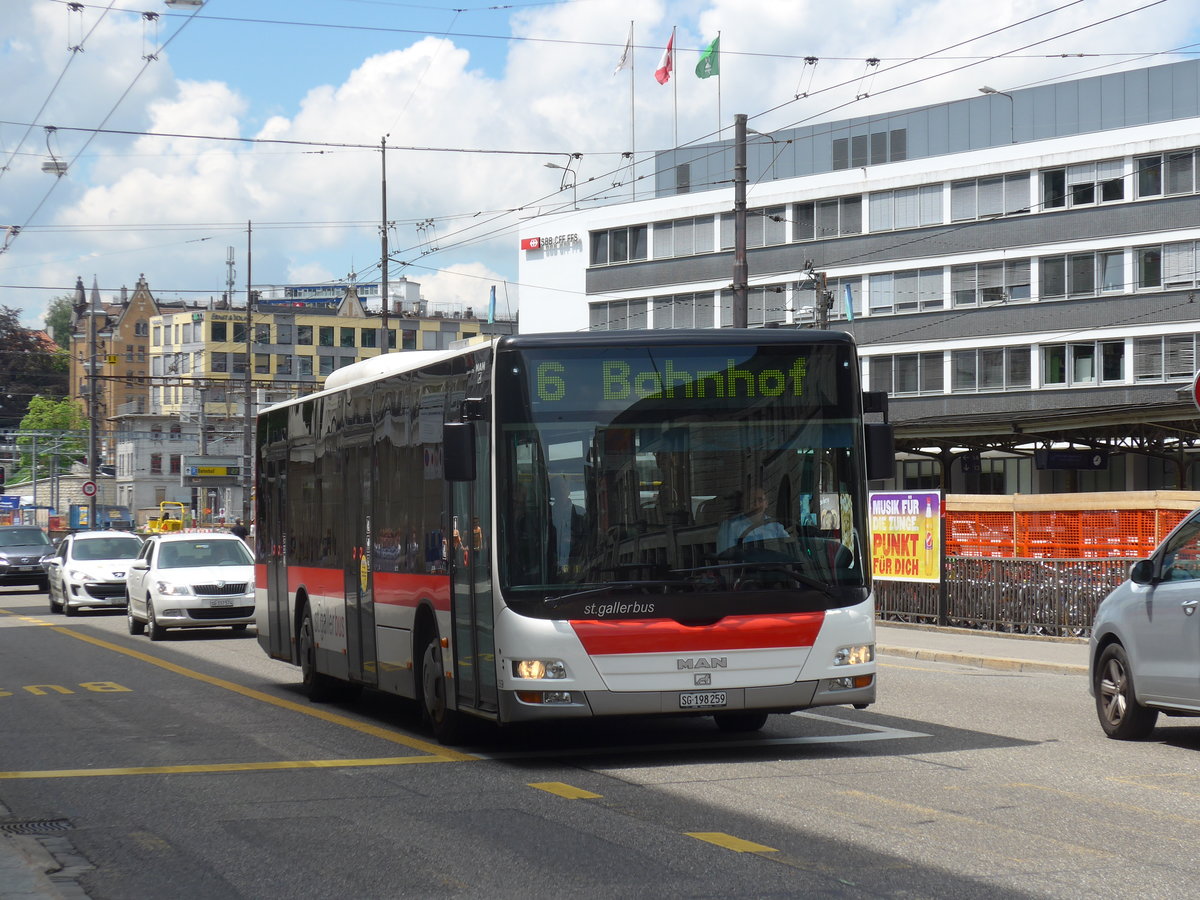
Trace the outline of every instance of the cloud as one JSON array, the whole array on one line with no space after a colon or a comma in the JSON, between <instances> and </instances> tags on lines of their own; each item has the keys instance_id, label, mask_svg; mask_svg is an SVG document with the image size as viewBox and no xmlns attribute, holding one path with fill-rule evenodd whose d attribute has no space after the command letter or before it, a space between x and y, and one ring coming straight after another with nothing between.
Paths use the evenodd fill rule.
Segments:
<instances>
[{"instance_id":1,"label":"cloud","mask_svg":"<svg viewBox=\"0 0 1200 900\"><path fill-rule=\"evenodd\" d=\"M621 153L631 149L629 72L612 73L634 20L636 147L640 157L680 141L704 140L744 112L758 131L972 96L983 83L1003 90L1114 66L1148 65L1171 58L1136 59L1131 52L1184 45L1195 34L1200 14L1193 4L1165 4L1104 24L1096 24L1131 7L1125 0L1093 0L1009 29L1002 27L1054 8L1047 0L1013 0L982 5L940 0L737 0L576 3L458 14L427 34L304 32L195 19L149 62L153 34L135 13L68 13L61 4L8 0L0 79L23 87L0 100L0 130L0 223L28 226L0 260L1 303L22 308L27 324L38 323L50 298L69 290L78 274L112 292L145 274L153 291L165 297L216 295L225 289L227 248L232 247L243 288L249 239L255 283L378 276L383 171L378 145L387 136L387 213L393 273L410 272L430 301L483 303L491 280L515 279L518 218L571 201L558 172L543 166L582 153L574 167L579 198L627 196ZM719 31L722 38L721 78L702 81L691 74L700 51ZM651 75L673 26L677 26L675 79L661 87ZM254 143L72 131L102 124L111 129L256 139ZM327 3L297 0L290 9L296 21L329 21ZM56 155L72 160L70 172L57 182L40 170L48 142ZM231 61L226 51L233 38L253 39L253 50ZM186 21L176 14L158 26L160 42ZM952 48L937 60L909 61L940 48ZM512 36L508 43L469 38L469 34ZM84 39L85 53L66 50Z\"/></svg>"}]
</instances>

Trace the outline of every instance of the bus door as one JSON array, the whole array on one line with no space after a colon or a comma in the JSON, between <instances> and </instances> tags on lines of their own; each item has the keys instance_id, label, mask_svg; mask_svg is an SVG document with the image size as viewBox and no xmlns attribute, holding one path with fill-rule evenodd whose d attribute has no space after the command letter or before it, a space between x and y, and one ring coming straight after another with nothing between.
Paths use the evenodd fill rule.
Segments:
<instances>
[{"instance_id":1,"label":"bus door","mask_svg":"<svg viewBox=\"0 0 1200 900\"><path fill-rule=\"evenodd\" d=\"M268 653L274 658L291 659L293 650L289 606L286 546L287 500L287 467L288 453L286 412L279 411L270 415L259 427L266 429L264 451L257 495L254 554L257 566L265 570L267 626L269 630Z\"/></svg>"},{"instance_id":2,"label":"bus door","mask_svg":"<svg viewBox=\"0 0 1200 900\"><path fill-rule=\"evenodd\" d=\"M468 400L466 417L474 428L475 468L473 481L449 481L450 539L450 569L457 670L455 680L458 707L494 712L498 709L494 631L492 579L491 490L491 461L488 412L483 400ZM467 397L487 397L487 389L480 374L474 374L468 389Z\"/></svg>"},{"instance_id":3,"label":"bus door","mask_svg":"<svg viewBox=\"0 0 1200 900\"><path fill-rule=\"evenodd\" d=\"M373 592L372 543L374 538L371 521L373 468L373 459L368 398L348 402L345 438L343 442L345 535L348 552L343 554L346 609L348 679L370 685L378 685ZM366 423L358 421L358 405L366 402Z\"/></svg>"}]
</instances>

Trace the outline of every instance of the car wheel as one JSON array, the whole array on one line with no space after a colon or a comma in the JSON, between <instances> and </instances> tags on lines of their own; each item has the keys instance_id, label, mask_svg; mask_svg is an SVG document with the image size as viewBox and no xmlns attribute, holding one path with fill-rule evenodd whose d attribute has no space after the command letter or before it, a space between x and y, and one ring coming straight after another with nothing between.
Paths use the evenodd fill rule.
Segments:
<instances>
[{"instance_id":1,"label":"car wheel","mask_svg":"<svg viewBox=\"0 0 1200 900\"><path fill-rule=\"evenodd\" d=\"M338 680L317 671L315 635L310 607L306 604L303 612L299 638L300 662L302 674L302 682L311 702L325 702L337 697Z\"/></svg>"},{"instance_id":2,"label":"car wheel","mask_svg":"<svg viewBox=\"0 0 1200 900\"><path fill-rule=\"evenodd\" d=\"M74 617L78 615L80 611L78 607L74 607L68 602L64 600L63 607L64 612L67 617Z\"/></svg>"},{"instance_id":3,"label":"car wheel","mask_svg":"<svg viewBox=\"0 0 1200 900\"><path fill-rule=\"evenodd\" d=\"M443 666L442 647L436 634L431 632L422 655L419 682L421 689L421 702L422 718L437 739L444 744L461 743L465 735L465 725L462 716L449 708L446 696L448 685Z\"/></svg>"},{"instance_id":4,"label":"car wheel","mask_svg":"<svg viewBox=\"0 0 1200 900\"><path fill-rule=\"evenodd\" d=\"M49 611L53 614L57 614L62 612L63 608L62 604L56 601L53 589L48 592L49 606Z\"/></svg>"},{"instance_id":5,"label":"car wheel","mask_svg":"<svg viewBox=\"0 0 1200 900\"><path fill-rule=\"evenodd\" d=\"M762 712L728 712L714 714L714 720L719 730L723 732L751 732L760 730L766 723L769 714Z\"/></svg>"},{"instance_id":6,"label":"car wheel","mask_svg":"<svg viewBox=\"0 0 1200 900\"><path fill-rule=\"evenodd\" d=\"M146 605L147 619L145 627L146 634L151 641L160 641L164 639L166 635L166 629L157 623L151 598L147 597Z\"/></svg>"},{"instance_id":7,"label":"car wheel","mask_svg":"<svg viewBox=\"0 0 1200 900\"><path fill-rule=\"evenodd\" d=\"M245 632L247 628L247 624L241 623L231 626L233 633L240 633Z\"/></svg>"},{"instance_id":8,"label":"car wheel","mask_svg":"<svg viewBox=\"0 0 1200 900\"><path fill-rule=\"evenodd\" d=\"M133 613L131 605L127 602L127 620L129 633L134 636L144 634L145 628L145 624L140 620L136 619Z\"/></svg>"},{"instance_id":9,"label":"car wheel","mask_svg":"<svg viewBox=\"0 0 1200 900\"><path fill-rule=\"evenodd\" d=\"M1107 646L1101 654L1097 663L1094 687L1098 717L1103 730L1111 738L1119 740L1139 740L1148 737L1153 730L1158 716L1158 711L1141 705L1136 700L1132 674L1127 654L1122 646L1114 643Z\"/></svg>"}]
</instances>

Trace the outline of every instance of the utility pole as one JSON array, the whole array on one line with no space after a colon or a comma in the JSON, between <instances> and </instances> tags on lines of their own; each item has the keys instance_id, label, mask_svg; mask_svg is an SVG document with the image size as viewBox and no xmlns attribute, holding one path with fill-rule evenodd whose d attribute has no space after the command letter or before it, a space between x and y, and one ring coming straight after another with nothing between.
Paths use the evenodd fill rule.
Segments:
<instances>
[{"instance_id":1,"label":"utility pole","mask_svg":"<svg viewBox=\"0 0 1200 900\"><path fill-rule=\"evenodd\" d=\"M816 275L815 320L817 329L824 330L828 329L828 316L830 305L830 298L828 294L826 273L822 271L818 273L811 273Z\"/></svg>"},{"instance_id":2,"label":"utility pole","mask_svg":"<svg viewBox=\"0 0 1200 900\"><path fill-rule=\"evenodd\" d=\"M246 358L244 393L244 411L242 473L242 518L244 523L249 523L251 518L250 495L251 497L252 431L254 425L252 414L253 405L252 390L253 349L252 318L253 294L251 287L252 259L251 250L252 226L249 220L247 224L246 324L245 322Z\"/></svg>"},{"instance_id":3,"label":"utility pole","mask_svg":"<svg viewBox=\"0 0 1200 900\"><path fill-rule=\"evenodd\" d=\"M748 323L748 268L746 256L746 202L747 180L746 145L747 135L747 114L735 114L734 157L734 253L732 326L736 328L746 328Z\"/></svg>"},{"instance_id":4,"label":"utility pole","mask_svg":"<svg viewBox=\"0 0 1200 900\"><path fill-rule=\"evenodd\" d=\"M89 336L86 363L88 367L88 417L89 421L88 448L89 482L96 485L97 473L97 434L96 379L97 349L96 314L95 305L88 300L87 294L81 277L77 277L75 289L76 294L74 307L78 316L88 313L88 322ZM97 497L94 492L89 499L89 527L95 528L97 508ZM34 442L34 465L36 468L36 436ZM36 469L35 467L34 488L36 505Z\"/></svg>"},{"instance_id":5,"label":"utility pole","mask_svg":"<svg viewBox=\"0 0 1200 900\"><path fill-rule=\"evenodd\" d=\"M381 183L382 205L381 240L381 286L382 310L381 333L379 343L381 355L386 353L390 350L388 337L389 311L388 259L386 165L386 134L381 140Z\"/></svg>"}]
</instances>

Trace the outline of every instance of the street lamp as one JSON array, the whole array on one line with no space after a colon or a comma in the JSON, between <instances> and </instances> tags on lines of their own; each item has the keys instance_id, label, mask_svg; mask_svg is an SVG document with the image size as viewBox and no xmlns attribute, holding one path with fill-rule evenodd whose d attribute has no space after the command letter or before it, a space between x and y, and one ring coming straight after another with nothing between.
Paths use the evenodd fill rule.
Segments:
<instances>
[{"instance_id":1,"label":"street lamp","mask_svg":"<svg viewBox=\"0 0 1200 900\"><path fill-rule=\"evenodd\" d=\"M570 167L580 158L580 154L573 154L570 160L566 166L550 162L544 164L546 168L562 170L563 174L560 184L560 191L566 190L567 182L567 175L571 175L571 181L570 185L573 193L573 208L578 210L577 201L577 178L576 174Z\"/></svg>"},{"instance_id":2,"label":"street lamp","mask_svg":"<svg viewBox=\"0 0 1200 900\"><path fill-rule=\"evenodd\" d=\"M1015 143L1014 103L1013 98L1010 94L985 85L977 89L982 93L986 95L998 95L1006 97L1010 103L1010 144Z\"/></svg>"}]
</instances>

